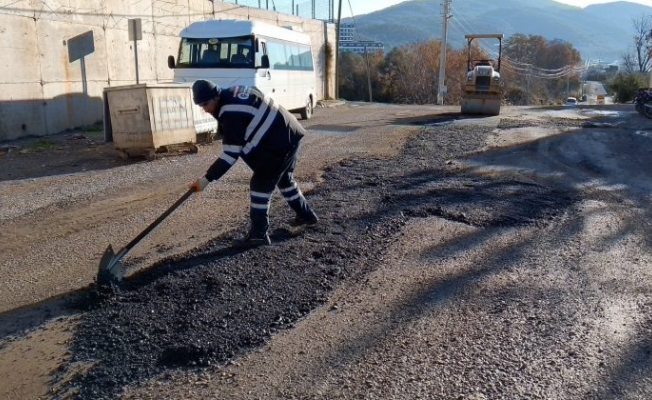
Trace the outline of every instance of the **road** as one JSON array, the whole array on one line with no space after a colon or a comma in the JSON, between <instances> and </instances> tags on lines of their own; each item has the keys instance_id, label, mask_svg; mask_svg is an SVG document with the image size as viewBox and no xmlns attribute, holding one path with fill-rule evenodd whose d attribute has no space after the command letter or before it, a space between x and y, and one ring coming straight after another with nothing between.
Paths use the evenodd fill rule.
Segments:
<instances>
[{"instance_id":1,"label":"road","mask_svg":"<svg viewBox=\"0 0 652 400\"><path fill-rule=\"evenodd\" d=\"M286 230L287 208L278 198L272 207L275 246L243 253L231 253L226 242L246 229L248 171L241 165L180 209L127 257L130 284L116 292L99 292L91 286L99 257L108 243L120 246L133 237L179 196L187 183L201 175L220 150L219 143L201 146L197 155L170 155L154 161L52 175L30 171L28 178L1 181L3 238L0 250L1 309L0 398L72 397L175 398L363 398L367 399L464 398L649 398L652 394L652 299L650 222L652 124L626 106L558 108L513 107L504 110L499 117L459 119L451 108L354 103L331 109L318 109L308 128L296 177L323 220L314 231L293 233Z\"/></svg>"},{"instance_id":2,"label":"road","mask_svg":"<svg viewBox=\"0 0 652 400\"><path fill-rule=\"evenodd\" d=\"M588 81L583 84L583 94L587 96L586 105L599 105L598 94L604 96L604 104L613 104L613 97L608 95L608 94L602 83L594 81Z\"/></svg>"}]
</instances>

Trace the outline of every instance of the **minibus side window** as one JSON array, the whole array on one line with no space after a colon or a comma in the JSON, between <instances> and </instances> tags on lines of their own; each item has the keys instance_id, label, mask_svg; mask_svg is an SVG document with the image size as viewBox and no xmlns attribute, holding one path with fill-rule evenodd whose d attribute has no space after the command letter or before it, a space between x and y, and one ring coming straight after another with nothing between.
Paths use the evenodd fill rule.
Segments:
<instances>
[{"instance_id":1,"label":"minibus side window","mask_svg":"<svg viewBox=\"0 0 652 400\"><path fill-rule=\"evenodd\" d=\"M312 55L311 50L307 45L305 48L301 48L299 56L300 60L301 69L304 70L308 70L312 71L314 69Z\"/></svg>"},{"instance_id":2,"label":"minibus side window","mask_svg":"<svg viewBox=\"0 0 652 400\"><path fill-rule=\"evenodd\" d=\"M281 43L269 41L267 43L267 53L269 57L270 65L271 69L288 69L287 61L285 50L285 46Z\"/></svg>"}]
</instances>

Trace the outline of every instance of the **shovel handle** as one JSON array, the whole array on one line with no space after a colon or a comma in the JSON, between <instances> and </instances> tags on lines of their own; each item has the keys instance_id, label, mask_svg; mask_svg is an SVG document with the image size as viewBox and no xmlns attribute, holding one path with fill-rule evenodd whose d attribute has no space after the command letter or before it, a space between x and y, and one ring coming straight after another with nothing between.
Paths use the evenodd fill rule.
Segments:
<instances>
[{"instance_id":1,"label":"shovel handle","mask_svg":"<svg viewBox=\"0 0 652 400\"><path fill-rule=\"evenodd\" d=\"M124 251L123 255L129 251L158 225L177 208L195 192L195 188L191 188L183 194L178 200L137 236L122 249L121 253Z\"/></svg>"}]
</instances>

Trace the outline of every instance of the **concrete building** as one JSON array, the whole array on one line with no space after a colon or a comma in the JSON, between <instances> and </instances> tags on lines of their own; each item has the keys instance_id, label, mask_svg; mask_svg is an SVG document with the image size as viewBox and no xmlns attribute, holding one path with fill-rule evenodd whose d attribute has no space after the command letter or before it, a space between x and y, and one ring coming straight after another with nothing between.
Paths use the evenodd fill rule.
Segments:
<instances>
[{"instance_id":1,"label":"concrete building","mask_svg":"<svg viewBox=\"0 0 652 400\"><path fill-rule=\"evenodd\" d=\"M377 42L367 42L357 41L359 42L340 43L340 51L348 51L363 54L366 52L383 51L384 53L384 47L383 43Z\"/></svg>"},{"instance_id":2,"label":"concrete building","mask_svg":"<svg viewBox=\"0 0 652 400\"><path fill-rule=\"evenodd\" d=\"M355 27L353 23L341 23L339 28L340 38L339 37L340 43L354 42L355 28Z\"/></svg>"},{"instance_id":3,"label":"concrete building","mask_svg":"<svg viewBox=\"0 0 652 400\"><path fill-rule=\"evenodd\" d=\"M3 55L0 65L0 142L28 136L44 136L101 122L103 117L102 93L105 87L136 84L135 51L137 49L139 83L154 84L172 82L173 71L167 67L167 56L176 54L179 43L178 35L182 28L195 21L209 19L251 19L283 26L299 27L311 36L317 79L317 99L332 98L335 93L335 52L327 48L336 41L336 28L334 24L261 9L208 0L169 0L164 2L149 0L127 3L115 0L92 0L48 1L47 5L26 0L18 0L4 5L0 14L0 51ZM129 20L141 19L143 40L129 41Z\"/></svg>"}]
</instances>

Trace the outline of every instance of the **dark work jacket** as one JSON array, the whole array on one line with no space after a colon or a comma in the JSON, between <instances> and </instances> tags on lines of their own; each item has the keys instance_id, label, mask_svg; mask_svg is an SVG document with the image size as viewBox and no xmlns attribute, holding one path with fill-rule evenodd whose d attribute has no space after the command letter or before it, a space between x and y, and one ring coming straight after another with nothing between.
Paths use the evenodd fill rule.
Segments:
<instances>
[{"instance_id":1,"label":"dark work jacket","mask_svg":"<svg viewBox=\"0 0 652 400\"><path fill-rule=\"evenodd\" d=\"M255 87L235 86L221 91L217 110L213 116L217 119L219 131L222 135L223 152L209 168L205 177L210 181L216 180L223 176L237 160L241 157L252 170L257 173L263 173L266 168L273 168L286 157L289 152L297 147L300 140L305 134L305 130L291 113L278 105L271 98L267 97Z\"/></svg>"}]
</instances>

